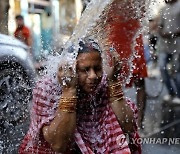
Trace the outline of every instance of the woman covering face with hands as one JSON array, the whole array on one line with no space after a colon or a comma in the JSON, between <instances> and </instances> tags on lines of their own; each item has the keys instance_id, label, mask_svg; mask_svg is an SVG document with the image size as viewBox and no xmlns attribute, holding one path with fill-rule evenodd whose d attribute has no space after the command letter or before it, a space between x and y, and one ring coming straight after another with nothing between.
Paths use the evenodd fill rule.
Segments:
<instances>
[{"instance_id":1,"label":"woman covering face with hands","mask_svg":"<svg viewBox=\"0 0 180 154\"><path fill-rule=\"evenodd\" d=\"M108 75L104 75L103 71L101 51L99 45L91 39L85 39L79 42L79 46L77 58L75 63L76 69L64 62L60 64L57 74L57 78L46 78L38 82L34 92L31 121L31 126L20 147L19 153L26 153L30 152L41 153L44 151L47 153L92 153L141 153L140 145L131 142L131 138L138 138L136 122L136 106L123 96L123 92L121 88L121 83L118 79L119 65L115 53L112 53L111 65L108 69ZM125 140L125 134L127 133L130 140Z\"/></svg>"}]
</instances>

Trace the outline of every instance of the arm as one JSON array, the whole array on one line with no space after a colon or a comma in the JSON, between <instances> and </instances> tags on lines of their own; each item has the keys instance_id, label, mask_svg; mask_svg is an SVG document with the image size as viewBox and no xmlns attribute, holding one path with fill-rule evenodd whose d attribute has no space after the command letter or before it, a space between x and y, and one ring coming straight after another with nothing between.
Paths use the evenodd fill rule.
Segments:
<instances>
[{"instance_id":1,"label":"arm","mask_svg":"<svg viewBox=\"0 0 180 154\"><path fill-rule=\"evenodd\" d=\"M134 115L132 110L124 98L125 97L120 98L119 96L111 96L110 99L110 105L116 116L124 132L125 133L129 133L134 132L134 128L135 122ZM113 85L119 83L116 81L112 82L110 82L109 85L110 87L113 83ZM116 88L116 90L122 91L120 86L117 90Z\"/></svg>"},{"instance_id":2,"label":"arm","mask_svg":"<svg viewBox=\"0 0 180 154\"><path fill-rule=\"evenodd\" d=\"M133 112L127 103L124 97L123 98L123 93L121 87L122 84L118 80L118 75L120 71L121 67L119 63L118 64L119 59L119 55L118 54L114 52L112 56L114 56L113 57L110 62L111 66L110 68L105 68L108 73L108 81L110 97L109 99L110 103L110 105L116 116L122 128L125 133L134 132L135 119L134 116Z\"/></svg>"},{"instance_id":3,"label":"arm","mask_svg":"<svg viewBox=\"0 0 180 154\"><path fill-rule=\"evenodd\" d=\"M54 119L49 126L44 126L43 129L43 134L46 141L50 144L54 151L59 152L68 152L66 151L70 148L70 144L71 142L72 144L74 131L76 127L76 112L68 113L70 112L64 112L60 109L58 108ZM74 89L68 89L65 91L63 91L62 97L67 97L67 98L76 96L76 90Z\"/></svg>"},{"instance_id":4,"label":"arm","mask_svg":"<svg viewBox=\"0 0 180 154\"><path fill-rule=\"evenodd\" d=\"M43 129L43 134L46 141L50 144L54 151L59 152L67 152L71 147L72 146L71 143L75 143L73 141L74 133L76 126L76 105L77 101L76 94L76 79L75 75L73 78L72 70L69 70L69 72L65 72L63 68L61 66L59 69L58 75L58 79L61 85L64 85L62 89L63 89L62 95L61 96L60 103L58 108L54 119L50 124L49 126L44 126ZM71 81L69 81L66 85L62 84L65 77L69 77L67 76L71 77ZM65 98L64 100L62 99Z\"/></svg>"}]
</instances>

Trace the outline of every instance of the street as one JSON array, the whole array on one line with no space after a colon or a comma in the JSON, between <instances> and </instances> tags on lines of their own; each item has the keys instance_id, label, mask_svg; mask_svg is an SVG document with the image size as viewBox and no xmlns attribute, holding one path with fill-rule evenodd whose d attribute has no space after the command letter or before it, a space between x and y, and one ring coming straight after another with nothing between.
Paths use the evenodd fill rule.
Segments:
<instances>
[{"instance_id":1,"label":"street","mask_svg":"<svg viewBox=\"0 0 180 154\"><path fill-rule=\"evenodd\" d=\"M142 136L144 136L144 138L151 139L162 140L162 138L172 139L177 137L178 141L173 145L174 144L169 145L166 143L161 144L163 143L146 144L146 143L142 145L142 149L144 154L152 154L156 153L161 154L171 154L169 153L175 154L179 154L180 152L180 131L179 133L180 125L180 120L179 122L180 117L178 113L179 113L180 109L180 106L171 107L167 104L163 105L163 96L168 93L167 92L166 88L163 84L163 88L159 76L159 72L156 72L156 79L157 81L152 82L152 79L147 78L146 81L146 89L151 93L151 95L153 90L154 94L162 87L162 91L160 93L159 97L155 98L154 99L150 98L147 99L144 124L145 127ZM126 89L126 96L131 98L135 103L136 101L135 88L130 88L132 89ZM152 84L154 82L153 86Z\"/></svg>"}]
</instances>

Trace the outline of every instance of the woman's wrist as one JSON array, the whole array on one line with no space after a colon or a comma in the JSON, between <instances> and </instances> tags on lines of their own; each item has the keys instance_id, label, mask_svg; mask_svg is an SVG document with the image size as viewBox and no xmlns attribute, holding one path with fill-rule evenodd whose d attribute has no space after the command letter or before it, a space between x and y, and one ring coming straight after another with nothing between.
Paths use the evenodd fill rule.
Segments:
<instances>
[{"instance_id":1,"label":"woman's wrist","mask_svg":"<svg viewBox=\"0 0 180 154\"><path fill-rule=\"evenodd\" d=\"M111 81L113 82L109 82L109 89L108 87L109 91L110 100L117 101L119 101L123 99L124 97L124 95L122 89L122 85L120 81L115 81L117 82Z\"/></svg>"},{"instance_id":2,"label":"woman's wrist","mask_svg":"<svg viewBox=\"0 0 180 154\"><path fill-rule=\"evenodd\" d=\"M68 97L66 98L71 97L76 97L77 92L76 88L72 87L68 88L70 87L66 88L63 88L62 91L62 97Z\"/></svg>"},{"instance_id":3,"label":"woman's wrist","mask_svg":"<svg viewBox=\"0 0 180 154\"><path fill-rule=\"evenodd\" d=\"M71 113L77 112L76 111L77 97L61 97L60 101L59 102L59 107L60 111Z\"/></svg>"}]
</instances>

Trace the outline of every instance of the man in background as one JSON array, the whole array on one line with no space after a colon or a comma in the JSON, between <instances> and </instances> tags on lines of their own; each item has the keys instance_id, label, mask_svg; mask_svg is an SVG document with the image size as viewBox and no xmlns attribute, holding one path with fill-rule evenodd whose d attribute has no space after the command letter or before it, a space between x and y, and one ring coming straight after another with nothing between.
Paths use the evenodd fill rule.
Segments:
<instances>
[{"instance_id":1,"label":"man in background","mask_svg":"<svg viewBox=\"0 0 180 154\"><path fill-rule=\"evenodd\" d=\"M168 95L164 95L164 101L171 101L175 103L180 103L180 80L178 76L180 72L178 67L180 62L178 58L180 55L180 1L178 0L165 0L166 4L164 8L162 10L160 16L159 27L158 32L160 36L159 39L159 53L160 51L159 58L160 68L162 76L163 79L168 91ZM175 74L177 75L173 76L169 73L167 65L171 60L175 60L175 64L172 65L175 69ZM172 82L173 80L175 83L174 85Z\"/></svg>"},{"instance_id":2,"label":"man in background","mask_svg":"<svg viewBox=\"0 0 180 154\"><path fill-rule=\"evenodd\" d=\"M29 28L24 25L24 20L23 16L19 15L17 15L16 18L17 27L14 33L14 36L18 39L23 42L30 47L32 46L32 39L31 34Z\"/></svg>"}]
</instances>

